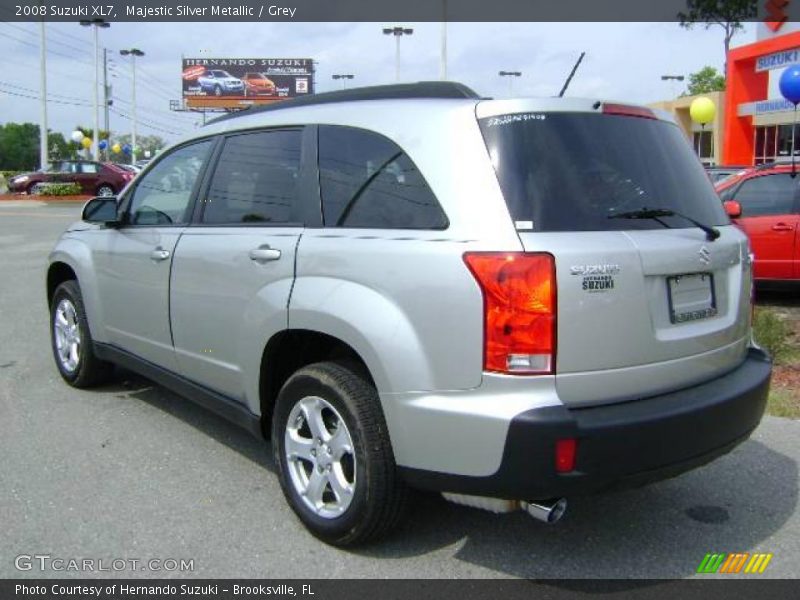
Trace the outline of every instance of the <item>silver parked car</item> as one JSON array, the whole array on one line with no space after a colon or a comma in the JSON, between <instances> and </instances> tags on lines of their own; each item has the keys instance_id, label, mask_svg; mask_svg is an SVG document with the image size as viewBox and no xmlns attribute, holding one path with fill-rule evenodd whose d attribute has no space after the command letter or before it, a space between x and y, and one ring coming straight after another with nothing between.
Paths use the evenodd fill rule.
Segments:
<instances>
[{"instance_id":1,"label":"silver parked car","mask_svg":"<svg viewBox=\"0 0 800 600\"><path fill-rule=\"evenodd\" d=\"M66 382L81 388L104 381L115 363L137 372L270 439L285 496L298 517L316 536L332 544L349 545L376 539L398 522L410 487L440 491L453 501L498 512L522 509L545 522L559 520L567 497L672 477L726 453L749 436L765 411L771 361L750 339L752 261L745 236L731 225L706 175L676 125L668 117L640 107L576 98L484 100L462 85L440 82L358 89L311 96L220 118L158 156L118 199L92 199L54 247L46 277L55 363Z\"/></svg>"}]
</instances>

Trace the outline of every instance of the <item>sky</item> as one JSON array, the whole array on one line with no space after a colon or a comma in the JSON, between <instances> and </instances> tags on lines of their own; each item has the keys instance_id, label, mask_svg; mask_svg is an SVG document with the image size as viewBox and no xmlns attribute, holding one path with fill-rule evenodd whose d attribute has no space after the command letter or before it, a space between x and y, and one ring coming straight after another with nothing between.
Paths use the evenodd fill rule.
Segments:
<instances>
[{"instance_id":1,"label":"sky","mask_svg":"<svg viewBox=\"0 0 800 600\"><path fill-rule=\"evenodd\" d=\"M513 83L515 96L556 96L581 51L587 54L566 95L645 103L671 98L684 90L683 85L661 81L663 74L687 75L709 64L722 71L724 61L723 38L721 27L683 29L676 23L451 23L447 25L448 79L464 83L486 97L508 97L509 81L498 76L498 70L522 71ZM181 56L277 58L311 58L317 61L316 92L340 89L341 83L330 79L334 73L354 73L350 86L393 83L395 79L395 38L383 35L381 29L397 23L112 23L111 28L100 30L100 46L108 49L110 81L113 87L114 109L110 118L112 133L129 133L131 92L130 59L119 55L119 49L137 47L147 54L137 61L138 134L158 134L170 143L194 131L201 122L199 114L170 111L170 101L181 98ZM90 127L94 124L93 85L94 73L92 31L75 23L47 23L48 128L68 135L78 125ZM0 122L39 122L39 23L0 23L0 54L5 60L0 76ZM431 80L439 78L441 31L440 23L401 23L414 29L413 35L401 39L401 82ZM755 41L755 27L750 23L732 39L734 46Z\"/></svg>"}]
</instances>

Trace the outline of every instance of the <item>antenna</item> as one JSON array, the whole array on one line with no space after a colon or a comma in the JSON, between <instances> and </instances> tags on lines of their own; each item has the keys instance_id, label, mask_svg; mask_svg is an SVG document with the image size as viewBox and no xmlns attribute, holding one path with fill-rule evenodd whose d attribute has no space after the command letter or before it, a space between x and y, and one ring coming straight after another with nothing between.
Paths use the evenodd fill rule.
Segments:
<instances>
[{"instance_id":1,"label":"antenna","mask_svg":"<svg viewBox=\"0 0 800 600\"><path fill-rule=\"evenodd\" d=\"M586 53L582 51L577 61L573 67L562 88L557 97L563 97L563 96L571 82L574 76Z\"/></svg>"}]
</instances>

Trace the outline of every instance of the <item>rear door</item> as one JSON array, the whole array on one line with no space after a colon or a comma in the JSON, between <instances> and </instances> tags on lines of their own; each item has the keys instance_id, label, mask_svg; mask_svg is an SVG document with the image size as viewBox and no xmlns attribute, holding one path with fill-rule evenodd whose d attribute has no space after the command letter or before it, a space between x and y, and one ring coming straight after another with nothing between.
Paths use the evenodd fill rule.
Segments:
<instances>
[{"instance_id":1,"label":"rear door","mask_svg":"<svg viewBox=\"0 0 800 600\"><path fill-rule=\"evenodd\" d=\"M295 251L306 221L303 200L315 200L319 217L319 202L315 182L309 178L302 159L304 131L300 128L235 133L225 138L212 175L202 194L194 224L185 231L176 250L171 285L172 327L180 372L187 378L237 399L244 399L246 392L242 375L249 365L258 370L264 344L276 332L287 327L289 298L294 279Z\"/></svg>"},{"instance_id":2,"label":"rear door","mask_svg":"<svg viewBox=\"0 0 800 600\"><path fill-rule=\"evenodd\" d=\"M799 276L795 271L795 248L799 217L796 210L798 183L788 172L756 176L745 180L734 193L732 198L740 203L743 215L736 222L747 234L755 257L754 274L756 279L789 279Z\"/></svg>"},{"instance_id":3,"label":"rear door","mask_svg":"<svg viewBox=\"0 0 800 600\"><path fill-rule=\"evenodd\" d=\"M744 236L731 225L707 176L677 126L658 119L645 109L614 106L611 113L597 105L585 112L524 112L487 116L480 123L510 213L526 251L552 253L556 262L558 308L557 323L556 386L561 400L575 404L628 400L691 385L735 367L743 358L747 341L749 287ZM711 236L689 219L716 230Z\"/></svg>"}]
</instances>

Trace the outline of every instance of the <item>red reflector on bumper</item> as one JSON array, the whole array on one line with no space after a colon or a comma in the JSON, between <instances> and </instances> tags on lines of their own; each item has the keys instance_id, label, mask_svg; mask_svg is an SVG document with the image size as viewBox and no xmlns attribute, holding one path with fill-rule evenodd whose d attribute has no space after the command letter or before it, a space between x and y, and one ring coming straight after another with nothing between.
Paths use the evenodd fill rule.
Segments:
<instances>
[{"instance_id":1,"label":"red reflector on bumper","mask_svg":"<svg viewBox=\"0 0 800 600\"><path fill-rule=\"evenodd\" d=\"M563 473L574 471L575 466L577 443L574 438L561 439L556 441L555 454L555 466L556 472Z\"/></svg>"}]
</instances>

